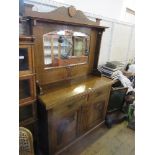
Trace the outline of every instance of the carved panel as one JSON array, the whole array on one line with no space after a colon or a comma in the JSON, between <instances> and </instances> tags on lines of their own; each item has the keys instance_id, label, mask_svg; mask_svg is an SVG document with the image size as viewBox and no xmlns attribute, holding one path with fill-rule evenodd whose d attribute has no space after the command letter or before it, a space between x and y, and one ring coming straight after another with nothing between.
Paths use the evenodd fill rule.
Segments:
<instances>
[{"instance_id":1,"label":"carved panel","mask_svg":"<svg viewBox=\"0 0 155 155\"><path fill-rule=\"evenodd\" d=\"M77 111L69 112L63 116L58 116L55 118L53 118L53 123L52 128L53 132L51 133L53 133L52 138L53 136L52 144L53 146L52 147L54 152L55 152L62 148L71 142L76 139L77 135L77 131L78 115L78 109Z\"/></svg>"},{"instance_id":2,"label":"carved panel","mask_svg":"<svg viewBox=\"0 0 155 155\"><path fill-rule=\"evenodd\" d=\"M98 26L98 22L93 22L95 21L90 20L86 17L82 11L78 10L77 10L73 7L72 6L68 8L64 7L61 7L53 11L49 12L42 12L32 11L32 9L33 5L30 5L26 4L25 7L25 12L24 16L31 17L36 19L56 21L62 22L66 22L72 24L79 24L93 27L97 27L103 29L107 27L104 27Z\"/></svg>"},{"instance_id":3,"label":"carved panel","mask_svg":"<svg viewBox=\"0 0 155 155\"><path fill-rule=\"evenodd\" d=\"M76 9L72 6L68 8L69 15L72 17L76 15Z\"/></svg>"}]
</instances>

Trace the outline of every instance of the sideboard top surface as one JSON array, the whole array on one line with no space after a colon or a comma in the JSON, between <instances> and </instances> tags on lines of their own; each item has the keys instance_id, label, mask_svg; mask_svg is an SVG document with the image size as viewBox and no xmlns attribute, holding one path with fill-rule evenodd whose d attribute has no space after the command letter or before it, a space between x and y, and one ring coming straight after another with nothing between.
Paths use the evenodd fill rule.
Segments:
<instances>
[{"instance_id":1,"label":"sideboard top surface","mask_svg":"<svg viewBox=\"0 0 155 155\"><path fill-rule=\"evenodd\" d=\"M86 94L90 92L92 92L96 89L105 87L111 85L112 85L113 81L110 79L103 77L89 76L79 82L74 83L70 83L66 84L66 83L60 85L56 87L54 86L50 88L47 89L44 94L39 96L39 100L44 104L47 110L52 108L60 103L62 103L62 101L76 97L84 96Z\"/></svg>"}]
</instances>

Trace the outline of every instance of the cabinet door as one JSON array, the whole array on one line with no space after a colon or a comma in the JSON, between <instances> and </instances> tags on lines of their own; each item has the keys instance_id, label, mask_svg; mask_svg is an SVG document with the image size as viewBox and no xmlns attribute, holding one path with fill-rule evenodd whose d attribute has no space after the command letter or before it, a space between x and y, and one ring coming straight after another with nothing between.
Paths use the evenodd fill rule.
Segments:
<instances>
[{"instance_id":1,"label":"cabinet door","mask_svg":"<svg viewBox=\"0 0 155 155\"><path fill-rule=\"evenodd\" d=\"M105 87L104 88L96 89L92 92L88 94L87 99L87 103L83 105L81 109L80 122L79 133L82 134L86 132L90 129L94 127L103 121L104 121L105 117L106 110L109 96L110 88L106 87Z\"/></svg>"},{"instance_id":2,"label":"cabinet door","mask_svg":"<svg viewBox=\"0 0 155 155\"><path fill-rule=\"evenodd\" d=\"M111 87L107 85L107 86L97 89L91 94L88 96L90 96L88 100L89 104L90 104L89 109L90 107L89 114L90 112L88 123L88 127L91 128L96 125L102 122L103 121L104 121L107 108L108 101L110 92L110 89Z\"/></svg>"},{"instance_id":3,"label":"cabinet door","mask_svg":"<svg viewBox=\"0 0 155 155\"><path fill-rule=\"evenodd\" d=\"M19 48L19 67L20 75L24 75L29 74L33 72L33 56L32 49L31 45L20 45Z\"/></svg>"},{"instance_id":4,"label":"cabinet door","mask_svg":"<svg viewBox=\"0 0 155 155\"><path fill-rule=\"evenodd\" d=\"M102 122L104 119L104 110L105 102L104 100L96 103L92 103L82 106L81 111L80 120L80 124L79 131L80 135L84 134L86 132L93 127L94 127L98 124Z\"/></svg>"},{"instance_id":5,"label":"cabinet door","mask_svg":"<svg viewBox=\"0 0 155 155\"><path fill-rule=\"evenodd\" d=\"M22 122L28 121L36 119L36 103L30 103L30 104L22 106L19 107L19 121Z\"/></svg>"},{"instance_id":6,"label":"cabinet door","mask_svg":"<svg viewBox=\"0 0 155 155\"><path fill-rule=\"evenodd\" d=\"M50 133L52 138L52 152L55 152L62 148L71 142L75 139L76 139L77 135L78 121L78 116L79 110L74 110L76 111L71 111L61 116L60 115L56 117L55 115L52 119L52 125L50 129L49 130Z\"/></svg>"},{"instance_id":7,"label":"cabinet door","mask_svg":"<svg viewBox=\"0 0 155 155\"><path fill-rule=\"evenodd\" d=\"M90 107L89 113L88 124L88 128L91 128L100 123L104 120L104 111L105 101L104 100L96 103L94 103L90 104L89 109Z\"/></svg>"},{"instance_id":8,"label":"cabinet door","mask_svg":"<svg viewBox=\"0 0 155 155\"><path fill-rule=\"evenodd\" d=\"M35 100L36 93L35 90L35 76L33 75L30 75L26 76L20 77L19 84L19 100L20 104L24 104L23 105L27 103L28 102Z\"/></svg>"}]
</instances>

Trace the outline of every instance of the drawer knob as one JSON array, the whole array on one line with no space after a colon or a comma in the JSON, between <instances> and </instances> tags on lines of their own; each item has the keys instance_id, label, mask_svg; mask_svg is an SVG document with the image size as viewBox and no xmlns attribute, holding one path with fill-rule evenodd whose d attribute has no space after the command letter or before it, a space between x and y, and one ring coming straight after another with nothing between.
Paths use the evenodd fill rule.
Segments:
<instances>
[{"instance_id":1,"label":"drawer knob","mask_svg":"<svg viewBox=\"0 0 155 155\"><path fill-rule=\"evenodd\" d=\"M74 106L73 102L72 104L68 104L67 106L68 108L72 108Z\"/></svg>"}]
</instances>

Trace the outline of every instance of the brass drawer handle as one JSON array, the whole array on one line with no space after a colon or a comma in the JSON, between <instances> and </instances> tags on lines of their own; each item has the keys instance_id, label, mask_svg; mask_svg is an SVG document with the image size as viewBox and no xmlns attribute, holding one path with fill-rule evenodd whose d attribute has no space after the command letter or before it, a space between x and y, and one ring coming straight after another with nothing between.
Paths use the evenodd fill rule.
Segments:
<instances>
[{"instance_id":1,"label":"brass drawer handle","mask_svg":"<svg viewBox=\"0 0 155 155\"><path fill-rule=\"evenodd\" d=\"M103 94L103 92L101 90L100 92L96 92L96 96L99 96Z\"/></svg>"}]
</instances>

